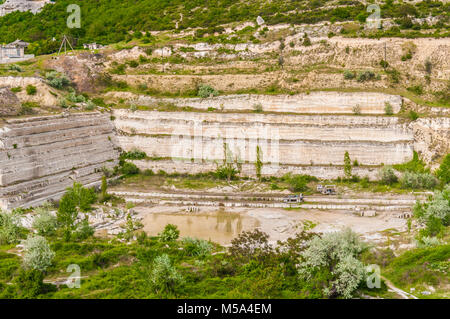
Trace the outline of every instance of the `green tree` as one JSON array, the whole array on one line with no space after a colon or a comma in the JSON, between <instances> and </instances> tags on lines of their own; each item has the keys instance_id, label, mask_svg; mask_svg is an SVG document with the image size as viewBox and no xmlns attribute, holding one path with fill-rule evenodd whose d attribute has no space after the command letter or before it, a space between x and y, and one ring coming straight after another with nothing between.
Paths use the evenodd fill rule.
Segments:
<instances>
[{"instance_id":1,"label":"green tree","mask_svg":"<svg viewBox=\"0 0 450 319\"><path fill-rule=\"evenodd\" d=\"M177 286L183 283L183 277L176 269L172 264L168 255L164 253L163 255L156 257L153 263L150 278L151 283L155 291L159 293L163 293L174 292Z\"/></svg>"},{"instance_id":2,"label":"green tree","mask_svg":"<svg viewBox=\"0 0 450 319\"><path fill-rule=\"evenodd\" d=\"M261 174L263 163L261 159L262 157L262 151L258 144L256 147L256 160L255 165L256 171L256 175L258 179L261 179Z\"/></svg>"},{"instance_id":3,"label":"green tree","mask_svg":"<svg viewBox=\"0 0 450 319\"><path fill-rule=\"evenodd\" d=\"M34 218L32 226L36 231L37 229L38 234L43 236L47 236L55 234L58 224L57 218L50 213L47 207L39 207L35 209L35 213L38 215Z\"/></svg>"},{"instance_id":4,"label":"green tree","mask_svg":"<svg viewBox=\"0 0 450 319\"><path fill-rule=\"evenodd\" d=\"M22 233L22 228L20 225L20 219L17 211L7 212L0 210L0 245L17 243Z\"/></svg>"},{"instance_id":5,"label":"green tree","mask_svg":"<svg viewBox=\"0 0 450 319\"><path fill-rule=\"evenodd\" d=\"M366 275L365 268L362 262L358 259L363 251L367 250L367 245L361 241L358 235L349 229L343 231L325 234L321 237L315 237L309 242L308 247L301 255L302 262L299 265L299 275L302 280L310 281L317 280L322 281L324 285L323 292L327 297L336 297L341 296L345 298L351 298L354 292Z\"/></svg>"},{"instance_id":6,"label":"green tree","mask_svg":"<svg viewBox=\"0 0 450 319\"><path fill-rule=\"evenodd\" d=\"M344 157L344 173L346 178L350 179L352 175L352 171L351 160L348 151L346 151Z\"/></svg>"},{"instance_id":7,"label":"green tree","mask_svg":"<svg viewBox=\"0 0 450 319\"><path fill-rule=\"evenodd\" d=\"M420 236L435 236L441 233L443 226L447 226L450 225L450 187L449 185L442 191L436 191L433 196L433 198L424 203L417 202L413 210L415 219L416 217L420 223L427 227L421 231Z\"/></svg>"},{"instance_id":8,"label":"green tree","mask_svg":"<svg viewBox=\"0 0 450 319\"><path fill-rule=\"evenodd\" d=\"M383 184L387 185L391 185L397 182L398 180L397 175L396 177L395 170L390 166L383 166L380 172L380 179Z\"/></svg>"},{"instance_id":9,"label":"green tree","mask_svg":"<svg viewBox=\"0 0 450 319\"><path fill-rule=\"evenodd\" d=\"M444 159L436 173L436 176L441 180L444 185L450 183L450 153L446 155Z\"/></svg>"},{"instance_id":10,"label":"green tree","mask_svg":"<svg viewBox=\"0 0 450 319\"><path fill-rule=\"evenodd\" d=\"M177 226L173 224L167 224L162 232L157 235L159 236L161 241L166 242L176 241L179 237L180 231L179 231Z\"/></svg>"},{"instance_id":11,"label":"green tree","mask_svg":"<svg viewBox=\"0 0 450 319\"><path fill-rule=\"evenodd\" d=\"M50 248L45 238L41 236L37 235L38 236L30 236L25 240L21 241L24 247L23 264L25 269L30 270L38 270L44 273L51 264L55 254Z\"/></svg>"}]
</instances>

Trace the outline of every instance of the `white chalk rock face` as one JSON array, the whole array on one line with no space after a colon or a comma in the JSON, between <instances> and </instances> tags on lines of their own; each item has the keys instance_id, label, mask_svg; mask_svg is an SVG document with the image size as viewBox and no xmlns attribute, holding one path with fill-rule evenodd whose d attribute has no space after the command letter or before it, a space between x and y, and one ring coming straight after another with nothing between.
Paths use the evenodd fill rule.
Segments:
<instances>
[{"instance_id":1,"label":"white chalk rock face","mask_svg":"<svg viewBox=\"0 0 450 319\"><path fill-rule=\"evenodd\" d=\"M71 186L75 180L89 187L98 184L101 179L103 167L111 168L117 164L118 152L112 143L113 133L113 126L108 116L98 113L81 113L68 116L60 115L7 120L5 126L0 129L0 207L9 209L21 206L35 206L49 199L58 199L64 192L66 188Z\"/></svg>"}]
</instances>

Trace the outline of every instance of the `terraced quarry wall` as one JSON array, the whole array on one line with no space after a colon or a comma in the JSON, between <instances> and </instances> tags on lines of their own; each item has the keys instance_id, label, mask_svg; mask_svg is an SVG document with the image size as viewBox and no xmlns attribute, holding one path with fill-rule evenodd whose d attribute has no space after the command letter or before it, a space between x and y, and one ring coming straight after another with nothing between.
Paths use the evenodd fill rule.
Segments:
<instances>
[{"instance_id":1,"label":"terraced quarry wall","mask_svg":"<svg viewBox=\"0 0 450 319\"><path fill-rule=\"evenodd\" d=\"M191 107L197 109L207 110L209 108L228 111L253 111L258 104L265 112L305 113L324 114L324 113L339 114L351 114L355 107L359 107L362 114L384 114L386 103L391 105L394 113L398 112L402 105L402 100L400 96L373 92L366 92L362 94L355 92L310 92L309 94L283 95L265 95L247 94L222 96L204 99L200 98L190 98L180 99L168 98L160 99L142 95L138 96L128 93L122 93L116 92L109 95L118 98L125 98L139 105L154 105L159 102L169 103L181 107Z\"/></svg>"},{"instance_id":2,"label":"terraced quarry wall","mask_svg":"<svg viewBox=\"0 0 450 319\"><path fill-rule=\"evenodd\" d=\"M247 175L255 175L254 163L257 159L257 146L261 149L260 160L264 163L262 174L281 175L290 171L298 173L309 174L324 178L334 178L342 175L344 154L348 151L352 160L357 160L359 165L354 172L362 176L376 177L377 166L383 164L393 164L402 163L412 158L413 152L413 131L405 124L401 124L396 117L366 116L270 114L239 113L171 112L115 110L114 114L119 146L125 150L139 149L145 151L148 156L161 159L157 161L137 161L139 167L182 172L195 172L215 170L215 164L224 161L224 143L230 158L242 162L242 172Z\"/></svg>"},{"instance_id":3,"label":"terraced quarry wall","mask_svg":"<svg viewBox=\"0 0 450 319\"><path fill-rule=\"evenodd\" d=\"M77 181L89 186L99 183L102 175L102 167L111 168L117 164L118 153L112 141L113 133L113 126L108 115L97 113L81 113L68 116L61 115L7 120L5 124L0 130L0 206L4 208L12 208L20 206L34 206L46 200L60 197L65 189Z\"/></svg>"}]
</instances>

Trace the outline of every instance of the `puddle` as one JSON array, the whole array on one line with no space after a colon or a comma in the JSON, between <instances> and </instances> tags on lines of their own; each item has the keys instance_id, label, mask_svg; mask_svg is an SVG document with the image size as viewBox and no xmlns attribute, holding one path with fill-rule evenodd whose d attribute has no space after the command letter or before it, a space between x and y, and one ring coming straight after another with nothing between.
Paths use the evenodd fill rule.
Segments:
<instances>
[{"instance_id":1,"label":"puddle","mask_svg":"<svg viewBox=\"0 0 450 319\"><path fill-rule=\"evenodd\" d=\"M243 231L248 231L260 226L259 221L255 218L238 213L227 212L223 210L205 213L153 213L147 214L142 221L144 225L143 230L149 235L154 236L161 232L168 223L177 225L180 232L180 237L194 237L213 241L223 245L230 244L232 239L236 237Z\"/></svg>"}]
</instances>

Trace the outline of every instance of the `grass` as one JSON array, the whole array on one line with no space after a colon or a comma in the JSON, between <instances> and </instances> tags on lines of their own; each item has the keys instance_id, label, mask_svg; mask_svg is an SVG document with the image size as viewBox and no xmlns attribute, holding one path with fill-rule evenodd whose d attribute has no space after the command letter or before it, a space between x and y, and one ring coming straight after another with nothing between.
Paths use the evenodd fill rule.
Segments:
<instances>
[{"instance_id":1,"label":"grass","mask_svg":"<svg viewBox=\"0 0 450 319\"><path fill-rule=\"evenodd\" d=\"M430 248L414 249L406 252L396 258L384 269L383 274L398 287L409 292L410 288L416 288L415 295L419 297L436 297L434 298L444 297L449 298L448 291L441 289L449 286L450 282L450 261L450 245L446 244ZM428 286L434 287L437 291L428 296L419 294L422 290L429 290Z\"/></svg>"}]
</instances>

